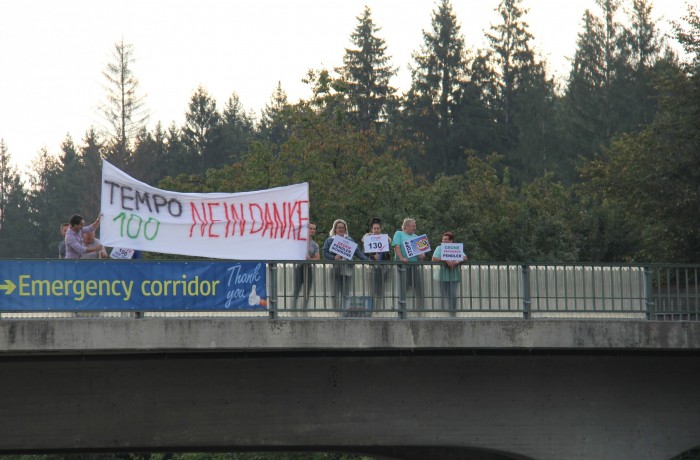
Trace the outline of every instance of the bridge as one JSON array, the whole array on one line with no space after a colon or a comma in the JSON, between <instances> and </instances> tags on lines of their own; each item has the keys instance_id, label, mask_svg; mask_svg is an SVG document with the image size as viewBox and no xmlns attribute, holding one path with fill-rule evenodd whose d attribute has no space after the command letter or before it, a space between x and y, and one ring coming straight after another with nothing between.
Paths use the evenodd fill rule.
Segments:
<instances>
[{"instance_id":1,"label":"bridge","mask_svg":"<svg viewBox=\"0 0 700 460\"><path fill-rule=\"evenodd\" d=\"M334 450L410 459L668 459L700 444L700 322L648 319L633 308L594 312L571 310L566 318L525 315L506 317L461 309L460 315L479 313L481 317L460 317L439 309L421 313L408 308L395 313L378 311L348 318L346 305L286 312L285 274L274 275L283 282L266 293L277 309L245 312L184 312L108 313L75 318L71 311L3 311L0 321L0 354L4 378L0 380L0 453L127 451L193 451ZM618 294L605 296L611 306ZM639 296L646 309L650 297ZM683 289L684 299L694 291Z\"/></svg>"}]
</instances>

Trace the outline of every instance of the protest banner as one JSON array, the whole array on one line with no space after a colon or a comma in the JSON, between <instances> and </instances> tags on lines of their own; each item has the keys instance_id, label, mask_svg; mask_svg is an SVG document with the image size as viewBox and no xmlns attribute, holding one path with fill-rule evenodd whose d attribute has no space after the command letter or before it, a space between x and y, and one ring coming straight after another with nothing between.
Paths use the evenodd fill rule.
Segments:
<instances>
[{"instance_id":1,"label":"protest banner","mask_svg":"<svg viewBox=\"0 0 700 460\"><path fill-rule=\"evenodd\" d=\"M388 235L386 234L372 235L374 234L368 234L363 237L364 247L364 253L370 253L389 252L389 248Z\"/></svg>"},{"instance_id":2,"label":"protest banner","mask_svg":"<svg viewBox=\"0 0 700 460\"><path fill-rule=\"evenodd\" d=\"M357 247L356 243L344 237L337 235L335 235L330 246L329 251L334 254L340 255L342 257L347 260L351 260L355 251Z\"/></svg>"},{"instance_id":3,"label":"protest banner","mask_svg":"<svg viewBox=\"0 0 700 460\"><path fill-rule=\"evenodd\" d=\"M460 262L464 260L463 243L444 243L444 241L441 245L441 250L440 259L444 261L455 261Z\"/></svg>"},{"instance_id":4,"label":"protest banner","mask_svg":"<svg viewBox=\"0 0 700 460\"><path fill-rule=\"evenodd\" d=\"M309 206L307 183L298 184L265 190L237 193L179 193L161 190L136 180L104 160L102 172L100 240L105 245L164 253L238 260L304 260L307 243Z\"/></svg>"},{"instance_id":5,"label":"protest banner","mask_svg":"<svg viewBox=\"0 0 700 460\"><path fill-rule=\"evenodd\" d=\"M408 258L414 257L427 252L431 250L429 242L427 235L423 234L412 239L404 242L404 247L406 254Z\"/></svg>"}]
</instances>

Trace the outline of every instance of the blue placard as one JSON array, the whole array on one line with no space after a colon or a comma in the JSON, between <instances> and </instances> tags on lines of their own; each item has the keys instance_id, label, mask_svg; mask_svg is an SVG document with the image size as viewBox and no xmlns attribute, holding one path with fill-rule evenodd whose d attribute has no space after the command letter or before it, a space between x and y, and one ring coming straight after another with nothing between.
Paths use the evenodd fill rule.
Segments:
<instances>
[{"instance_id":1,"label":"blue placard","mask_svg":"<svg viewBox=\"0 0 700 460\"><path fill-rule=\"evenodd\" d=\"M206 311L267 310L266 275L266 265L260 262L188 261L119 261L113 260L75 261L57 260L39 261L5 260L0 262L0 311L81 311L85 310L108 311L134 310L139 311Z\"/></svg>"}]
</instances>

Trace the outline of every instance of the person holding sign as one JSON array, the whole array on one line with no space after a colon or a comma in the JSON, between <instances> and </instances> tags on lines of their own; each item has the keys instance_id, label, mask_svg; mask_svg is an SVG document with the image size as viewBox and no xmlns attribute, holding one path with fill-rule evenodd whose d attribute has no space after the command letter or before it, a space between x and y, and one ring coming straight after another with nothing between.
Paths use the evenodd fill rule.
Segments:
<instances>
[{"instance_id":1,"label":"person holding sign","mask_svg":"<svg viewBox=\"0 0 700 460\"><path fill-rule=\"evenodd\" d=\"M396 231L392 239L392 246L394 253L395 260L400 261L405 264L414 263L425 260L425 251L418 253L414 252L410 256L407 252L407 245L411 247L411 242L416 241L419 237L415 234L416 226L416 221L412 218L408 217L403 220L402 230ZM423 298L423 292L422 273L419 266L408 266L406 276L406 290L413 288L416 303L422 302ZM430 249L428 244L427 250Z\"/></svg>"},{"instance_id":2,"label":"person holding sign","mask_svg":"<svg viewBox=\"0 0 700 460\"><path fill-rule=\"evenodd\" d=\"M369 232L363 236L362 240L365 253L372 261L391 260L390 251L391 239L387 235L382 233L381 221L377 216L370 221ZM370 285L372 288L372 295L375 307L382 308L384 299L384 288L385 282L388 272L388 267L380 265L373 267L370 275L371 279Z\"/></svg>"},{"instance_id":3,"label":"person holding sign","mask_svg":"<svg viewBox=\"0 0 700 460\"><path fill-rule=\"evenodd\" d=\"M336 219L323 246L323 255L325 260L337 261L352 260L353 256L366 261L370 260L359 248L352 238L347 233L347 225L345 221L341 219ZM335 264L332 268L332 285L333 295L336 299L337 304L339 308L343 308L344 301L348 296L351 284L354 267L347 264Z\"/></svg>"},{"instance_id":4,"label":"person holding sign","mask_svg":"<svg viewBox=\"0 0 700 460\"><path fill-rule=\"evenodd\" d=\"M457 304L459 285L461 278L461 274L459 265L466 261L467 257L463 250L463 243L454 243L454 233L449 231L442 234L442 244L435 251L432 258L433 261L442 261L445 266L438 267L434 274L434 279L440 282L441 296L447 299L449 309L454 316L457 309Z\"/></svg>"}]
</instances>

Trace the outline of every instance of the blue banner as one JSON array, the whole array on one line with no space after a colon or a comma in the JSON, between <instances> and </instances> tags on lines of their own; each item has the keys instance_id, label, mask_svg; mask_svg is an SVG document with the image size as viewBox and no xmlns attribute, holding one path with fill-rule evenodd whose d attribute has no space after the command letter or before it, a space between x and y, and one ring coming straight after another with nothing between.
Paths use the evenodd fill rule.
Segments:
<instances>
[{"instance_id":1,"label":"blue banner","mask_svg":"<svg viewBox=\"0 0 700 460\"><path fill-rule=\"evenodd\" d=\"M187 261L54 260L40 261L4 260L0 262L0 311L119 311L123 310L144 311L212 311L267 310L266 275L266 265L261 262Z\"/></svg>"}]
</instances>

